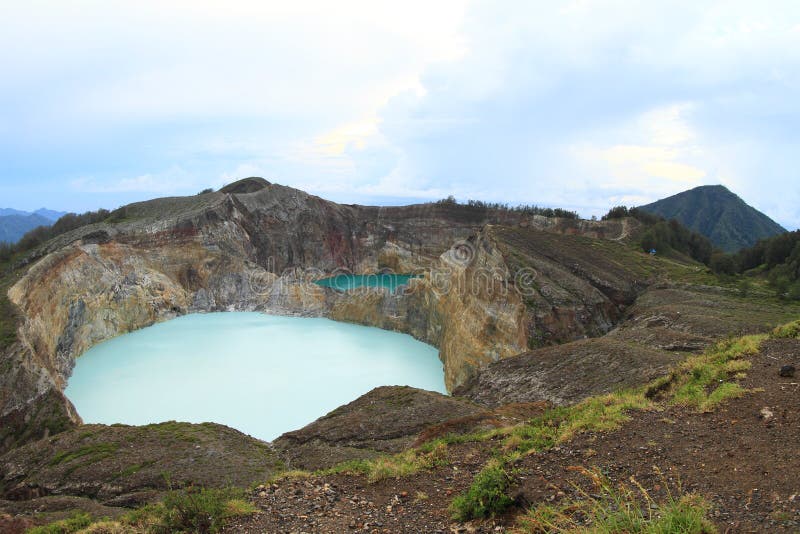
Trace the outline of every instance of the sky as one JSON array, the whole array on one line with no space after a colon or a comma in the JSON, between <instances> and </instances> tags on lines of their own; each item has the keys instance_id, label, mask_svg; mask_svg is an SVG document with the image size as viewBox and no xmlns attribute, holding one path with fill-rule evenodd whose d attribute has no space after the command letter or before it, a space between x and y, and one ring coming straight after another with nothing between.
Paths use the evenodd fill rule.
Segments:
<instances>
[{"instance_id":1,"label":"sky","mask_svg":"<svg viewBox=\"0 0 800 534\"><path fill-rule=\"evenodd\" d=\"M331 2L231 0L89 1L0 0L0 207L83 211L161 196L192 194L248 176L258 176L341 202L389 205L434 200L445 196L576 209L583 217L605 213L613 204L639 205L700 185L721 183L789 229L800 228L800 1L593 1L339 0Z\"/></svg>"}]
</instances>

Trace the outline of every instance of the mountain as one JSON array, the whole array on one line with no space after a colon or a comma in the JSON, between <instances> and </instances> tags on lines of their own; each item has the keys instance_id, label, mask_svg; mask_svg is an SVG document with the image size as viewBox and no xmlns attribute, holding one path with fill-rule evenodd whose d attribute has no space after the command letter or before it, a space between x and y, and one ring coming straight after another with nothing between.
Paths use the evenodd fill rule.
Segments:
<instances>
[{"instance_id":1,"label":"mountain","mask_svg":"<svg viewBox=\"0 0 800 534\"><path fill-rule=\"evenodd\" d=\"M41 208L32 213L40 216L50 220L54 222L66 214L67 212L56 211L45 208Z\"/></svg>"},{"instance_id":2,"label":"mountain","mask_svg":"<svg viewBox=\"0 0 800 534\"><path fill-rule=\"evenodd\" d=\"M10 208L0 208L0 216L15 215L29 215L32 213L26 211L18 210Z\"/></svg>"},{"instance_id":3,"label":"mountain","mask_svg":"<svg viewBox=\"0 0 800 534\"><path fill-rule=\"evenodd\" d=\"M702 186L639 207L643 210L670 219L676 219L689 228L709 238L715 246L729 253L752 245L759 240L786 232L784 228L764 214L745 203L742 199L722 185Z\"/></svg>"},{"instance_id":4,"label":"mountain","mask_svg":"<svg viewBox=\"0 0 800 534\"><path fill-rule=\"evenodd\" d=\"M37 214L23 215L13 214L9 215L0 216L0 242L15 243L27 232L39 226L50 226L54 221Z\"/></svg>"},{"instance_id":5,"label":"mountain","mask_svg":"<svg viewBox=\"0 0 800 534\"><path fill-rule=\"evenodd\" d=\"M15 243L27 232L39 226L50 226L67 212L56 211L45 208L40 208L33 212L29 212L10 208L0 208L0 242Z\"/></svg>"}]
</instances>

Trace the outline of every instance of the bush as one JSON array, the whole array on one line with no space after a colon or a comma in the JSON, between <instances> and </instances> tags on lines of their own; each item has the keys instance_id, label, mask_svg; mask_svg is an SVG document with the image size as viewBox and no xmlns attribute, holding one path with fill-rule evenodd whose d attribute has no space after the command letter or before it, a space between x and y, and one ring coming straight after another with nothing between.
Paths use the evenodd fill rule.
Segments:
<instances>
[{"instance_id":1,"label":"bush","mask_svg":"<svg viewBox=\"0 0 800 534\"><path fill-rule=\"evenodd\" d=\"M77 532L89 526L92 522L92 518L86 513L82 512L78 512L69 518L51 523L43 526L35 527L27 531L30 534L69 534Z\"/></svg>"},{"instance_id":2,"label":"bush","mask_svg":"<svg viewBox=\"0 0 800 534\"><path fill-rule=\"evenodd\" d=\"M244 496L243 491L231 489L226 490L198 488L190 487L182 491L170 491L163 501L160 519L152 530L165 533L178 532L212 533L218 532L222 527L227 519L235 516L253 512L252 505L243 500Z\"/></svg>"},{"instance_id":3,"label":"bush","mask_svg":"<svg viewBox=\"0 0 800 534\"><path fill-rule=\"evenodd\" d=\"M498 459L488 463L476 476L467 492L456 497L451 504L451 510L454 520L465 521L476 518L484 518L494 516L505 511L513 502L506 492L510 484L510 478Z\"/></svg>"},{"instance_id":4,"label":"bush","mask_svg":"<svg viewBox=\"0 0 800 534\"><path fill-rule=\"evenodd\" d=\"M606 215L602 216L602 220L616 219L623 218L630 216L629 209L625 206L617 206L610 209Z\"/></svg>"},{"instance_id":5,"label":"bush","mask_svg":"<svg viewBox=\"0 0 800 534\"><path fill-rule=\"evenodd\" d=\"M716 252L711 257L709 266L714 273L726 275L735 275L738 269L735 260L732 255Z\"/></svg>"},{"instance_id":6,"label":"bush","mask_svg":"<svg viewBox=\"0 0 800 534\"><path fill-rule=\"evenodd\" d=\"M800 339L800 320L798 320L793 322L782 325L774 329L771 334L773 338L796 338Z\"/></svg>"}]
</instances>

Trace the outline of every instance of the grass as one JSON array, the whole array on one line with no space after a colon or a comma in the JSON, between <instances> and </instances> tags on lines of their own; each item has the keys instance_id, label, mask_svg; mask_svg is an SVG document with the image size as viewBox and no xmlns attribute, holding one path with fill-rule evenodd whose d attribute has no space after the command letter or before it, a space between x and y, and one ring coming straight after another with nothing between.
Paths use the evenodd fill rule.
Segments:
<instances>
[{"instance_id":1,"label":"grass","mask_svg":"<svg viewBox=\"0 0 800 534\"><path fill-rule=\"evenodd\" d=\"M610 534L614 533L637 534L711 534L717 531L707 517L709 506L702 498L693 494L683 494L673 495L668 489L666 499L657 503L637 481L631 477L631 486L624 484L614 485L598 470L581 470L594 483L592 493L577 487L578 498L555 505L541 504L533 508L519 520L518 532L528 534Z\"/></svg>"},{"instance_id":2,"label":"grass","mask_svg":"<svg viewBox=\"0 0 800 534\"><path fill-rule=\"evenodd\" d=\"M34 527L27 531L28 534L69 534L77 532L87 528L93 521L90 515L83 512L78 512L70 517L62 520L56 521L47 525Z\"/></svg>"},{"instance_id":3,"label":"grass","mask_svg":"<svg viewBox=\"0 0 800 534\"><path fill-rule=\"evenodd\" d=\"M74 460L88 456L89 463L93 463L109 456L118 450L119 445L110 443L99 443L90 445L69 451L62 451L56 454L50 462L51 467L57 465L70 462Z\"/></svg>"},{"instance_id":4,"label":"grass","mask_svg":"<svg viewBox=\"0 0 800 534\"><path fill-rule=\"evenodd\" d=\"M246 500L244 491L240 489L211 489L190 487L180 490L170 491L160 503L148 505L128 513L117 520L95 519L83 512L66 519L35 528L29 531L35 534L69 534L79 532L83 534L140 533L165 534L179 532L205 534L218 533L231 518L253 514L258 510Z\"/></svg>"},{"instance_id":5,"label":"grass","mask_svg":"<svg viewBox=\"0 0 800 534\"><path fill-rule=\"evenodd\" d=\"M511 479L501 460L493 459L477 474L468 490L463 494L456 497L452 502L450 508L454 520L464 521L474 518L483 518L492 517L502 512L510 506L513 501L506 493L511 483Z\"/></svg>"},{"instance_id":6,"label":"grass","mask_svg":"<svg viewBox=\"0 0 800 534\"><path fill-rule=\"evenodd\" d=\"M757 353L760 345L769 336L763 335L751 335L724 341L719 343L699 356L692 357L679 366L668 378L665 384L670 391L669 403L673 405L683 405L702 412L711 410L724 400L741 396L747 392L738 384L728 380L732 377L740 377L751 365L744 357Z\"/></svg>"},{"instance_id":7,"label":"grass","mask_svg":"<svg viewBox=\"0 0 800 534\"><path fill-rule=\"evenodd\" d=\"M447 464L447 444L441 440L437 441L422 448L408 450L394 455L380 456L376 458L367 460L355 460L342 463L332 468L320 471L316 474L322 475L337 474L343 473L364 475L370 483L389 478L397 478L411 475L420 471ZM293 476L302 476L300 471Z\"/></svg>"},{"instance_id":8,"label":"grass","mask_svg":"<svg viewBox=\"0 0 800 534\"><path fill-rule=\"evenodd\" d=\"M789 338L800 339L800 319L780 326L774 329L770 335L774 338Z\"/></svg>"}]
</instances>

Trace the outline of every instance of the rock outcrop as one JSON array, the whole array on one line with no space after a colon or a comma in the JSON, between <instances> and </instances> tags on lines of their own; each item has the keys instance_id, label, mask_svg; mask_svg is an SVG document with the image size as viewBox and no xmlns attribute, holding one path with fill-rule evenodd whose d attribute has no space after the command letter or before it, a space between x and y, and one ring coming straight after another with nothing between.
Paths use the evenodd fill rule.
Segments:
<instances>
[{"instance_id":1,"label":"rock outcrop","mask_svg":"<svg viewBox=\"0 0 800 534\"><path fill-rule=\"evenodd\" d=\"M339 408L301 429L283 434L273 444L292 468L317 469L328 467L345 460L371 458L383 453L399 452L411 446L419 434L429 426L442 423L451 419L474 415L484 409L468 401L405 386L388 386L374 389L350 403Z\"/></svg>"},{"instance_id":2,"label":"rock outcrop","mask_svg":"<svg viewBox=\"0 0 800 534\"><path fill-rule=\"evenodd\" d=\"M211 423L192 424L171 422L142 426L112 425L87 425L15 449L0 458L0 499L17 501L54 495L89 497L112 506L132 506L151 500L154 493L189 484L213 487L243 486L267 480L271 475L284 468L284 464L269 445L227 427Z\"/></svg>"}]
</instances>

